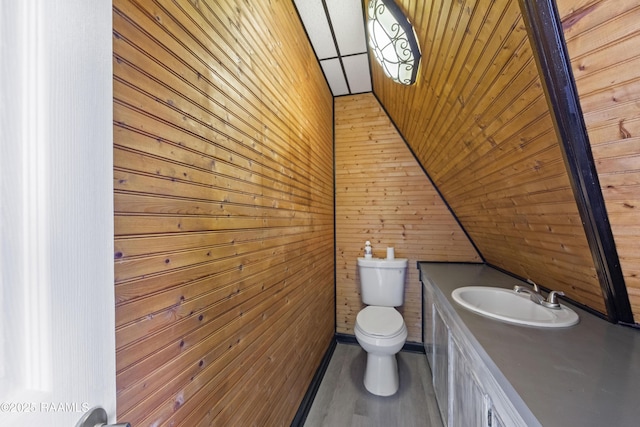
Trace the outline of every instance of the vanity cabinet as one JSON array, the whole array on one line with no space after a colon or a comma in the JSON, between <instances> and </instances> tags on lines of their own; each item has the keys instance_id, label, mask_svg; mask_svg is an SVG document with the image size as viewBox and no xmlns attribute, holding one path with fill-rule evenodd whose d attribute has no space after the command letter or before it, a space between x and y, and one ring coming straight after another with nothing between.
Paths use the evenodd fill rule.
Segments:
<instances>
[{"instance_id":1,"label":"vanity cabinet","mask_svg":"<svg viewBox=\"0 0 640 427\"><path fill-rule=\"evenodd\" d=\"M433 385L443 424L450 427L484 427L527 426L511 407L502 390L497 390L490 374L460 328L453 320L448 301L442 301L431 284L423 278L423 330L426 353L432 371Z\"/></svg>"},{"instance_id":2,"label":"vanity cabinet","mask_svg":"<svg viewBox=\"0 0 640 427\"><path fill-rule=\"evenodd\" d=\"M451 388L450 395L450 404L451 408L450 413L451 419L448 425L457 427L486 426L490 425L488 421L488 404L489 399L480 385L470 365L455 339L451 338L449 347L450 359Z\"/></svg>"},{"instance_id":3,"label":"vanity cabinet","mask_svg":"<svg viewBox=\"0 0 640 427\"><path fill-rule=\"evenodd\" d=\"M441 417L444 425L457 427L488 426L487 407L488 398L480 386L457 341L453 338L441 312L436 305L431 304L432 322L425 321L425 326L431 323L432 345L430 346L432 375L434 389Z\"/></svg>"},{"instance_id":4,"label":"vanity cabinet","mask_svg":"<svg viewBox=\"0 0 640 427\"><path fill-rule=\"evenodd\" d=\"M434 390L443 423L447 424L449 404L449 347L450 335L449 330L438 310L432 305L432 329L433 343L431 347L432 361L431 366Z\"/></svg>"},{"instance_id":5,"label":"vanity cabinet","mask_svg":"<svg viewBox=\"0 0 640 427\"><path fill-rule=\"evenodd\" d=\"M432 369L434 385L445 426L537 427L548 426L640 426L640 405L631 403L640 393L640 334L637 329L612 324L577 307L572 307L580 317L580 323L569 328L545 329L513 325L477 315L457 304L451 295L454 290L466 286L486 286L510 289L516 284L526 284L512 276L485 264L436 262L419 262L418 266L423 293L423 336L428 362Z\"/></svg>"}]
</instances>

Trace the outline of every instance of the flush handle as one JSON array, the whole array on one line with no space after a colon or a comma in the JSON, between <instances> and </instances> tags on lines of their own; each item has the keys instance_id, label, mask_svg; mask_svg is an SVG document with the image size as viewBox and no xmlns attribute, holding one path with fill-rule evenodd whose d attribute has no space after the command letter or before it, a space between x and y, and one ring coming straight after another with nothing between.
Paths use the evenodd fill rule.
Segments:
<instances>
[{"instance_id":1,"label":"flush handle","mask_svg":"<svg viewBox=\"0 0 640 427\"><path fill-rule=\"evenodd\" d=\"M75 426L78 427L131 427L130 423L107 424L108 420L106 411L101 407L98 406L91 409L85 413Z\"/></svg>"}]
</instances>

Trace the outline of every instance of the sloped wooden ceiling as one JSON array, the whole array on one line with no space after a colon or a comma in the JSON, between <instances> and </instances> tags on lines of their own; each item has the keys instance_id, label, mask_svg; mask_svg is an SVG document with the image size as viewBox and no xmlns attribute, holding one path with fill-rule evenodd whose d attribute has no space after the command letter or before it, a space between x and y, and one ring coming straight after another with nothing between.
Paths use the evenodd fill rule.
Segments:
<instances>
[{"instance_id":1,"label":"sloped wooden ceiling","mask_svg":"<svg viewBox=\"0 0 640 427\"><path fill-rule=\"evenodd\" d=\"M547 104L517 1L499 0L434 1L398 0L397 4L405 11L414 25L423 55L417 83L407 88L386 79L379 66L372 66L374 92L385 108L487 262L516 275L534 280L546 288L563 291L571 298L602 313L606 311L602 293Z\"/></svg>"},{"instance_id":2,"label":"sloped wooden ceiling","mask_svg":"<svg viewBox=\"0 0 640 427\"><path fill-rule=\"evenodd\" d=\"M558 0L557 5L562 22L568 51L600 183L613 233L635 321L640 321L640 225L640 134L640 4L635 0Z\"/></svg>"}]
</instances>

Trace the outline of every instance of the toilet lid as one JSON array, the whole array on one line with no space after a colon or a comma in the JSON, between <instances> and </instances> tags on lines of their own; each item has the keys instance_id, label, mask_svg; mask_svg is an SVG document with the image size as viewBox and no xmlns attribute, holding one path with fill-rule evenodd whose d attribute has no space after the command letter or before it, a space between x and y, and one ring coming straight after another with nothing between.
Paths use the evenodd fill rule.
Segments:
<instances>
[{"instance_id":1,"label":"toilet lid","mask_svg":"<svg viewBox=\"0 0 640 427\"><path fill-rule=\"evenodd\" d=\"M398 311L391 307L368 306L359 312L356 319L356 323L364 333L374 336L389 337L398 334L404 326L404 321L401 315Z\"/></svg>"}]
</instances>

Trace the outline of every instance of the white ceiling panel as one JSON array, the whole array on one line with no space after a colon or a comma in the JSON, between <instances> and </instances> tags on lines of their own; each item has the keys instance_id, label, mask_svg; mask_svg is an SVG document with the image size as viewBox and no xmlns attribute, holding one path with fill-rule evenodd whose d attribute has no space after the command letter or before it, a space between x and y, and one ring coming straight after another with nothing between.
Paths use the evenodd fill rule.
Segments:
<instances>
[{"instance_id":1,"label":"white ceiling panel","mask_svg":"<svg viewBox=\"0 0 640 427\"><path fill-rule=\"evenodd\" d=\"M341 61L337 58L319 61L331 89L333 95L337 96L349 94L349 90L340 62Z\"/></svg>"},{"instance_id":2,"label":"white ceiling panel","mask_svg":"<svg viewBox=\"0 0 640 427\"><path fill-rule=\"evenodd\" d=\"M332 34L325 11L322 0L295 0L295 4L315 52L319 60L327 58L334 58L338 55Z\"/></svg>"},{"instance_id":3,"label":"white ceiling panel","mask_svg":"<svg viewBox=\"0 0 640 427\"><path fill-rule=\"evenodd\" d=\"M368 55L364 52L363 54L344 57L342 59L351 94L368 92L372 91L370 72Z\"/></svg>"},{"instance_id":4,"label":"white ceiling panel","mask_svg":"<svg viewBox=\"0 0 640 427\"><path fill-rule=\"evenodd\" d=\"M333 96L338 96L372 91L368 55L368 46L366 38L364 11L364 5L362 0L294 0L295 6L332 92Z\"/></svg>"},{"instance_id":5,"label":"white ceiling panel","mask_svg":"<svg viewBox=\"0 0 640 427\"><path fill-rule=\"evenodd\" d=\"M326 4L332 24L339 51L341 56L350 55L366 52L367 48L362 5L362 0L325 0Z\"/></svg>"}]
</instances>

